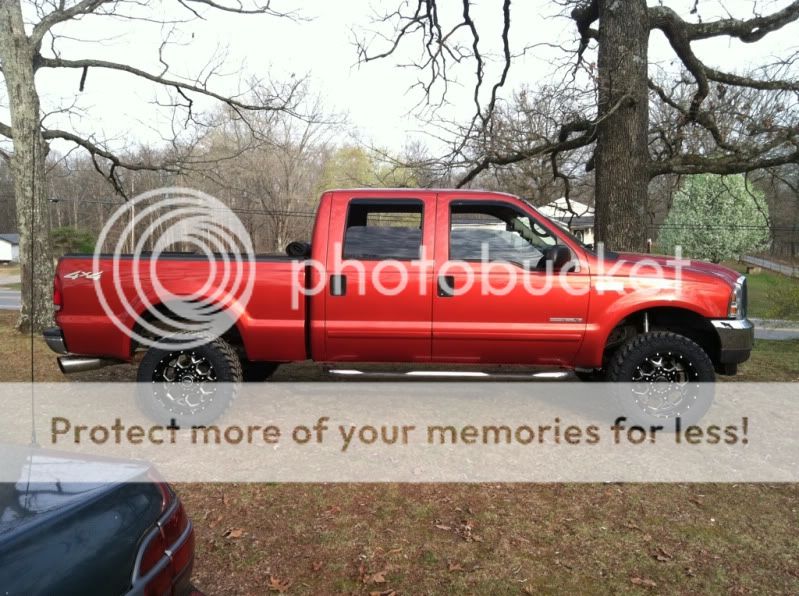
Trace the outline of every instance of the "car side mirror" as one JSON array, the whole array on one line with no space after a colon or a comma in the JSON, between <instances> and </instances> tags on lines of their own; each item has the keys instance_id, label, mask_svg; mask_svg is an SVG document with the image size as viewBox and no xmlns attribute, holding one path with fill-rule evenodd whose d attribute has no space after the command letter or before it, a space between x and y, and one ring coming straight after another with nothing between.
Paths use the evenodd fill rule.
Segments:
<instances>
[{"instance_id":1,"label":"car side mirror","mask_svg":"<svg viewBox=\"0 0 799 596\"><path fill-rule=\"evenodd\" d=\"M285 252L288 256L296 258L306 258L310 257L311 253L311 246L309 243L298 241L293 241L287 245Z\"/></svg>"},{"instance_id":2,"label":"car side mirror","mask_svg":"<svg viewBox=\"0 0 799 596\"><path fill-rule=\"evenodd\" d=\"M559 272L567 266L571 262L572 256L570 249L563 245L556 245L546 249L541 260L540 260L537 268L540 270L547 270L550 266L552 272ZM547 263L551 261L551 266Z\"/></svg>"}]
</instances>

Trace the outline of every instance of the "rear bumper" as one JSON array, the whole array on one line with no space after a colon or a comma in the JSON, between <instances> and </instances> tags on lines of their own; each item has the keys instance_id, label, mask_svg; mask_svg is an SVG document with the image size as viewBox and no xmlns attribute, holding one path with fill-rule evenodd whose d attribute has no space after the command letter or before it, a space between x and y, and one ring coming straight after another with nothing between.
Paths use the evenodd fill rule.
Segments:
<instances>
[{"instance_id":1,"label":"rear bumper","mask_svg":"<svg viewBox=\"0 0 799 596\"><path fill-rule=\"evenodd\" d=\"M113 364L117 364L123 361L117 359L75 355L70 353L65 342L62 330L58 327L44 329L43 334L45 342L52 351L60 355L57 359L59 367L62 373L67 374L75 372L84 372L101 368Z\"/></svg>"},{"instance_id":2,"label":"rear bumper","mask_svg":"<svg viewBox=\"0 0 799 596\"><path fill-rule=\"evenodd\" d=\"M68 353L62 331L59 327L52 327L44 330L43 335L45 341L49 348L56 353L64 355Z\"/></svg>"},{"instance_id":3,"label":"rear bumper","mask_svg":"<svg viewBox=\"0 0 799 596\"><path fill-rule=\"evenodd\" d=\"M750 356L754 341L754 325L747 319L717 319L710 321L718 334L720 346L719 362L723 364L735 364L745 362Z\"/></svg>"}]
</instances>

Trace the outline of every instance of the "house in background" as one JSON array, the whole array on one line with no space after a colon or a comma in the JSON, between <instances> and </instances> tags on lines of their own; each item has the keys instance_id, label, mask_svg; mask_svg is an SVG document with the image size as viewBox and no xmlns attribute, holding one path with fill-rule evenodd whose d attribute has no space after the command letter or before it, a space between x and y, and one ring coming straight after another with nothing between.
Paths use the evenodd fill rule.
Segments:
<instances>
[{"instance_id":1,"label":"house in background","mask_svg":"<svg viewBox=\"0 0 799 596\"><path fill-rule=\"evenodd\" d=\"M19 234L0 234L0 263L19 262L19 242L20 238Z\"/></svg>"},{"instance_id":2,"label":"house in background","mask_svg":"<svg viewBox=\"0 0 799 596\"><path fill-rule=\"evenodd\" d=\"M565 227L586 244L594 244L594 208L574 200L570 199L568 203L565 198L560 198L544 206L537 208L540 213Z\"/></svg>"}]
</instances>

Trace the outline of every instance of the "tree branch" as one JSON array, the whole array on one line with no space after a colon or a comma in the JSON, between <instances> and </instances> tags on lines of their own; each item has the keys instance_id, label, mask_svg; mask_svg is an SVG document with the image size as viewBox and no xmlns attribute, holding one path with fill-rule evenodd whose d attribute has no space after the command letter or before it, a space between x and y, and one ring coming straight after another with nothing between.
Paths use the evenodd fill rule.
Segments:
<instances>
[{"instance_id":1,"label":"tree branch","mask_svg":"<svg viewBox=\"0 0 799 596\"><path fill-rule=\"evenodd\" d=\"M680 60L693 77L697 86L688 111L680 110L689 121L698 122L711 132L719 145L724 147L724 143L711 115L700 110L702 104L709 92L709 80L735 85L767 90L799 90L799 84L789 81L763 81L731 74L708 68L695 54L691 46L692 41L724 35L737 38L747 43L757 41L770 32L774 31L799 18L799 0L770 15L756 17L748 20L724 19L706 23L687 23L672 9L662 6L649 7L650 28L662 31Z\"/></svg>"},{"instance_id":2,"label":"tree branch","mask_svg":"<svg viewBox=\"0 0 799 596\"><path fill-rule=\"evenodd\" d=\"M598 33L590 27L599 17L599 13L598 0L589 0L589 1L574 8L571 13L571 17L576 23L580 39L577 55L577 61L576 68L580 64L583 55L588 46L590 39L597 39Z\"/></svg>"},{"instance_id":3,"label":"tree branch","mask_svg":"<svg viewBox=\"0 0 799 596\"><path fill-rule=\"evenodd\" d=\"M504 63L502 73L500 78L494 85L492 89L490 101L487 112L489 118L493 112L496 104L498 90L505 84L511 64L511 56L509 40L509 35L511 20L511 15L510 10L511 0L504 0L503 5L503 28L502 35Z\"/></svg>"},{"instance_id":4,"label":"tree branch","mask_svg":"<svg viewBox=\"0 0 799 596\"><path fill-rule=\"evenodd\" d=\"M686 23L675 13L669 9L658 11L656 7L650 10L650 16L654 10L654 14L664 13L666 18L659 16L651 22L651 27L661 30L668 40L672 48L696 81L697 88L687 114L689 120L695 121L701 104L710 92L704 64L696 56L691 48L690 39L686 31Z\"/></svg>"},{"instance_id":5,"label":"tree branch","mask_svg":"<svg viewBox=\"0 0 799 596\"><path fill-rule=\"evenodd\" d=\"M708 78L714 81L730 85L745 87L761 90L786 91L794 91L799 92L799 81L781 80L763 80L724 72L707 67L705 67L705 72Z\"/></svg>"},{"instance_id":6,"label":"tree branch","mask_svg":"<svg viewBox=\"0 0 799 596\"><path fill-rule=\"evenodd\" d=\"M141 161L135 162L124 160L115 154L92 141L70 132L56 129L44 129L43 136L46 140L59 139L70 141L83 148L89 152L96 170L109 180L117 193L124 197L127 196L116 173L118 168L136 171L163 171L178 173L183 170L177 162L167 162L154 164ZM103 171L97 160L98 156L107 160L111 163L108 174Z\"/></svg>"},{"instance_id":7,"label":"tree branch","mask_svg":"<svg viewBox=\"0 0 799 596\"><path fill-rule=\"evenodd\" d=\"M698 40L721 36L730 36L738 39L745 43L752 43L760 40L768 34L777 30L799 18L799 1L794 1L783 9L769 15L755 17L751 19L725 19L703 23L685 23L687 35L692 40ZM662 11L669 11L670 9L663 7L654 7L649 10Z\"/></svg>"},{"instance_id":8,"label":"tree branch","mask_svg":"<svg viewBox=\"0 0 799 596\"><path fill-rule=\"evenodd\" d=\"M93 59L70 60L58 58L40 57L38 65L42 67L53 68L74 68L78 69L99 68L121 71L150 81L164 86L176 88L180 92L191 92L207 96L215 99L234 108L250 111L283 111L295 116L292 100L297 89L302 81L298 80L290 87L287 97L282 98L274 97L268 97L263 105L248 103L230 97L226 97L205 87L152 74L129 65ZM274 101L278 101L278 105L268 105Z\"/></svg>"},{"instance_id":9,"label":"tree branch","mask_svg":"<svg viewBox=\"0 0 799 596\"><path fill-rule=\"evenodd\" d=\"M744 173L789 164L799 164L799 148L793 151L775 155L765 151L761 154L753 153L712 157L696 154L691 154L676 156L666 160L652 162L649 169L650 178L665 174L679 174L677 175L708 173L725 175L730 174Z\"/></svg>"},{"instance_id":10,"label":"tree branch","mask_svg":"<svg viewBox=\"0 0 799 596\"><path fill-rule=\"evenodd\" d=\"M294 18L296 15L296 11L284 12L277 11L271 8L271 0L263 4L250 9L244 7L242 3L237 0L234 7L211 0L178 0L180 4L199 17L200 15L189 5L194 4L205 5L221 11L252 15L253 14L267 14L272 16Z\"/></svg>"},{"instance_id":11,"label":"tree branch","mask_svg":"<svg viewBox=\"0 0 799 596\"><path fill-rule=\"evenodd\" d=\"M472 181L478 175L492 165L501 166L509 165L523 161L539 155L554 154L586 146L593 142L595 138L595 129L593 121L590 127L584 128L585 132L578 137L568 138L568 133L564 136L562 131L557 142L547 140L532 147L524 150L501 156L487 156L480 161L462 177L455 187L460 188ZM579 126L570 123L564 126L564 130L571 125L572 130L580 130Z\"/></svg>"},{"instance_id":12,"label":"tree branch","mask_svg":"<svg viewBox=\"0 0 799 596\"><path fill-rule=\"evenodd\" d=\"M74 18L83 14L89 14L98 8L103 4L114 0L83 0L66 9L62 2L61 7L48 14L34 26L30 38L33 44L37 46L40 44L44 36L51 28L57 24Z\"/></svg>"}]
</instances>

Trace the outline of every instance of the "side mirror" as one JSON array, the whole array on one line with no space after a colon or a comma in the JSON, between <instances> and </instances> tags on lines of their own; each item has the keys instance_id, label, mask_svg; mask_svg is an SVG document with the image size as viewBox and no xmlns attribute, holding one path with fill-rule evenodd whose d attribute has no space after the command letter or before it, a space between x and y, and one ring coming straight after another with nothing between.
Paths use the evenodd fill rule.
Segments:
<instances>
[{"instance_id":1,"label":"side mirror","mask_svg":"<svg viewBox=\"0 0 799 596\"><path fill-rule=\"evenodd\" d=\"M299 241L295 241L288 244L285 251L288 256L296 258L306 258L310 257L311 253L311 245L308 243Z\"/></svg>"},{"instance_id":2,"label":"side mirror","mask_svg":"<svg viewBox=\"0 0 799 596\"><path fill-rule=\"evenodd\" d=\"M537 268L540 270L546 270L549 266L553 272L559 272L571 262L572 256L570 249L563 245L556 245L546 249L543 254L543 256L539 262ZM547 263L551 261L551 266Z\"/></svg>"}]
</instances>

